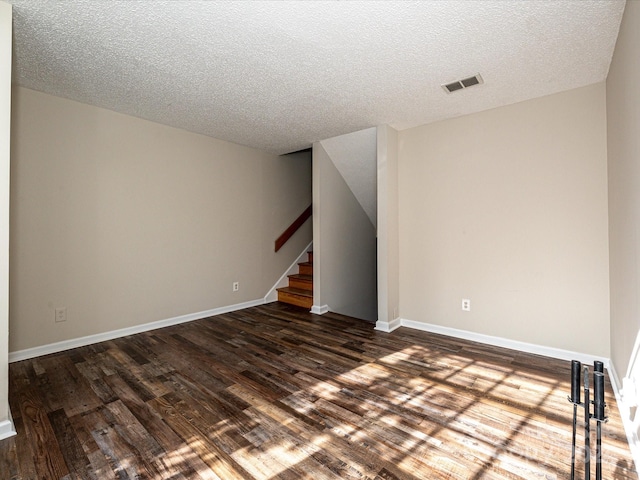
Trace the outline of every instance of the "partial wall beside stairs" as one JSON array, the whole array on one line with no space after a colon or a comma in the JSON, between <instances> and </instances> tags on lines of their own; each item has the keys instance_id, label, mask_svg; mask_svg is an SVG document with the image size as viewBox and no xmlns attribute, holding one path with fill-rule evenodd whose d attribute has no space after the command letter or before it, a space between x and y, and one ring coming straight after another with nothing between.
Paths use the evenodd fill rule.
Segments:
<instances>
[{"instance_id":1,"label":"partial wall beside stairs","mask_svg":"<svg viewBox=\"0 0 640 480\"><path fill-rule=\"evenodd\" d=\"M377 300L376 235L375 228L369 216L350 188L321 141L313 145L313 198L314 254L314 306L321 308L326 306L330 311L370 321L377 320ZM375 137L373 147L374 156L369 167L376 171ZM356 135L355 140L360 140L360 136ZM375 187L375 172L373 178Z\"/></svg>"},{"instance_id":2,"label":"partial wall beside stairs","mask_svg":"<svg viewBox=\"0 0 640 480\"><path fill-rule=\"evenodd\" d=\"M388 330L391 323L398 320L399 316L399 218L398 191L398 131L386 125L377 128L377 250L378 272L378 327L383 330Z\"/></svg>"}]
</instances>

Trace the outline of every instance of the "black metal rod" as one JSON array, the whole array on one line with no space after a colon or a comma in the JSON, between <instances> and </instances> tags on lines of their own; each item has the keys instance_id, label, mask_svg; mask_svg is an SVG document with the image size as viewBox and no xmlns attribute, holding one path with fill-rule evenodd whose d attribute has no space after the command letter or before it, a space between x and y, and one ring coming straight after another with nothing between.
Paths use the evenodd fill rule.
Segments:
<instances>
[{"instance_id":1,"label":"black metal rod","mask_svg":"<svg viewBox=\"0 0 640 480\"><path fill-rule=\"evenodd\" d=\"M595 370L594 375L594 417L597 423L596 440L596 480L602 480L602 456L601 433L601 424L605 419L605 405L606 407L604 396L604 374L602 371L598 371L598 366L594 365ZM600 364L603 362L595 362Z\"/></svg>"},{"instance_id":2,"label":"black metal rod","mask_svg":"<svg viewBox=\"0 0 640 480\"><path fill-rule=\"evenodd\" d=\"M604 373L596 371L594 374L594 418L599 421L604 421L605 417L604 410L605 412L604 384Z\"/></svg>"},{"instance_id":3,"label":"black metal rod","mask_svg":"<svg viewBox=\"0 0 640 480\"><path fill-rule=\"evenodd\" d=\"M601 422L597 420L596 444L596 480L602 480L602 455L601 432Z\"/></svg>"},{"instance_id":4,"label":"black metal rod","mask_svg":"<svg viewBox=\"0 0 640 480\"><path fill-rule=\"evenodd\" d=\"M571 365L571 396L570 401L575 404L580 404L580 386L581 366L581 362L576 360L572 360Z\"/></svg>"},{"instance_id":5,"label":"black metal rod","mask_svg":"<svg viewBox=\"0 0 640 480\"><path fill-rule=\"evenodd\" d=\"M567 398L573 405L573 420L571 466L571 480L575 480L576 445L577 427L577 406L584 407L584 480L591 480L591 431L590 422L592 418L596 420L596 480L602 480L602 423L607 421L605 414L605 385L604 364L600 361L595 361L593 367L593 385L590 387L589 367L580 363L574 359L571 363L571 395ZM580 402L580 383L583 387L583 402ZM593 415L590 411L593 403ZM593 400L591 396L591 390L593 390Z\"/></svg>"},{"instance_id":6,"label":"black metal rod","mask_svg":"<svg viewBox=\"0 0 640 480\"><path fill-rule=\"evenodd\" d=\"M604 365L602 361L594 361L594 372L597 372L604 373Z\"/></svg>"},{"instance_id":7,"label":"black metal rod","mask_svg":"<svg viewBox=\"0 0 640 480\"><path fill-rule=\"evenodd\" d=\"M575 480L575 461L576 441L577 419L577 406L578 406L575 402L573 405L573 426L572 443L571 466L571 473L570 480Z\"/></svg>"},{"instance_id":8,"label":"black metal rod","mask_svg":"<svg viewBox=\"0 0 640 480\"><path fill-rule=\"evenodd\" d=\"M585 442L584 449L585 457L584 480L590 480L590 468L591 464L590 453L590 402L589 379L589 370L587 366L585 366L583 371L584 387L584 395L585 425L584 442Z\"/></svg>"},{"instance_id":9,"label":"black metal rod","mask_svg":"<svg viewBox=\"0 0 640 480\"><path fill-rule=\"evenodd\" d=\"M569 399L573 404L573 419L572 440L571 463L571 473L570 480L575 480L576 441L577 425L577 408L580 403L580 398L581 362L576 360L572 360L571 365L571 395Z\"/></svg>"}]
</instances>

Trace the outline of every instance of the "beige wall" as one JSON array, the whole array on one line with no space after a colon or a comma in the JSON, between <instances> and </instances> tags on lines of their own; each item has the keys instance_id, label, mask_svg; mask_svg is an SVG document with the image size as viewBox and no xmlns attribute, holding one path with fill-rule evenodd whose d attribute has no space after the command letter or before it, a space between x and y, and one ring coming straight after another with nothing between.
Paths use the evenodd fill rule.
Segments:
<instances>
[{"instance_id":1,"label":"beige wall","mask_svg":"<svg viewBox=\"0 0 640 480\"><path fill-rule=\"evenodd\" d=\"M12 163L10 347L13 351L261 299L311 240L310 226L294 237L277 255L273 251L273 241L311 201L309 162L293 157L281 157L22 88L14 89ZM68 307L68 321L54 323L54 308ZM240 292L232 292L233 281L240 281Z\"/></svg>"},{"instance_id":2,"label":"beige wall","mask_svg":"<svg viewBox=\"0 0 640 480\"><path fill-rule=\"evenodd\" d=\"M638 356L640 326L640 107L640 2L627 2L616 47L607 82L608 165L609 189L610 280L611 286L611 357L619 375L630 377L634 367L636 379L640 385L640 360Z\"/></svg>"},{"instance_id":3,"label":"beige wall","mask_svg":"<svg viewBox=\"0 0 640 480\"><path fill-rule=\"evenodd\" d=\"M402 318L530 343L609 357L609 321L605 85L597 84L591 86L399 132L400 272L400 306ZM471 312L461 311L461 299L471 299Z\"/></svg>"},{"instance_id":4,"label":"beige wall","mask_svg":"<svg viewBox=\"0 0 640 480\"><path fill-rule=\"evenodd\" d=\"M8 359L9 295L9 200L10 152L11 88L12 12L11 5L0 1L0 434L2 434L2 424L9 416L8 393Z\"/></svg>"},{"instance_id":5,"label":"beige wall","mask_svg":"<svg viewBox=\"0 0 640 480\"><path fill-rule=\"evenodd\" d=\"M314 307L328 307L330 311L374 322L377 315L376 276L376 245L375 230L369 218L320 142L313 145L314 209Z\"/></svg>"},{"instance_id":6,"label":"beige wall","mask_svg":"<svg viewBox=\"0 0 640 480\"><path fill-rule=\"evenodd\" d=\"M389 323L399 318L399 269L398 204L398 132L387 125L378 127L377 132L377 190L378 194L377 213L377 255L378 277L378 322L377 327L382 330L389 330Z\"/></svg>"}]
</instances>

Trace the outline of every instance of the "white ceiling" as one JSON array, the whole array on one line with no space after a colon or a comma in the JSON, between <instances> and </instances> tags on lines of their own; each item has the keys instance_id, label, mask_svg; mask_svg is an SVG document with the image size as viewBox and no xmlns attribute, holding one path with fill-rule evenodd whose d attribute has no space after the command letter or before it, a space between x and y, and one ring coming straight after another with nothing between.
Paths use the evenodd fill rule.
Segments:
<instances>
[{"instance_id":1,"label":"white ceiling","mask_svg":"<svg viewBox=\"0 0 640 480\"><path fill-rule=\"evenodd\" d=\"M284 153L308 147L312 142L386 123L401 129L466 114L603 81L607 75L625 3L621 0L384 1L234 1L135 0L113 1L87 0L9 0L14 6L14 81L22 86L272 152ZM440 85L480 72L486 83L452 94L446 94Z\"/></svg>"}]
</instances>

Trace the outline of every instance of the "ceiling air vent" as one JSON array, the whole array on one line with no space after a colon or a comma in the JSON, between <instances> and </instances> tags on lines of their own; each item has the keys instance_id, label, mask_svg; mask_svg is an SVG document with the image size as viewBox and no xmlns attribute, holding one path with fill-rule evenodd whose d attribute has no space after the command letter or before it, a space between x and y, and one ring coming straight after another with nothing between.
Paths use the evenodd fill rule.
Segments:
<instances>
[{"instance_id":1,"label":"ceiling air vent","mask_svg":"<svg viewBox=\"0 0 640 480\"><path fill-rule=\"evenodd\" d=\"M480 74L475 74L477 75L460 80L446 84L443 84L442 87L447 93L452 93L459 90L483 83L483 80Z\"/></svg>"}]
</instances>

